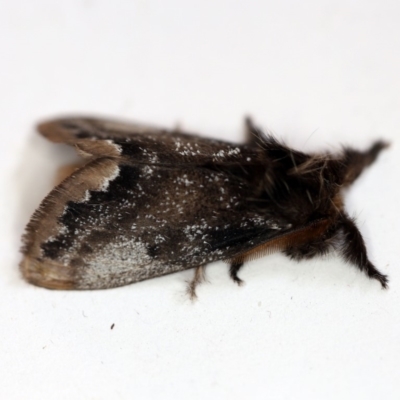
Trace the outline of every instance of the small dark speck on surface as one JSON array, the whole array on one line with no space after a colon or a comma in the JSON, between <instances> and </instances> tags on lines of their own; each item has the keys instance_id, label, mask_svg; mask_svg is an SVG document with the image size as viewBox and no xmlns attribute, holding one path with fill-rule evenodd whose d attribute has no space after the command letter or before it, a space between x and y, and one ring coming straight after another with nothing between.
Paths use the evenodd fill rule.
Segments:
<instances>
[{"instance_id":1,"label":"small dark speck on surface","mask_svg":"<svg viewBox=\"0 0 400 400\"><path fill-rule=\"evenodd\" d=\"M112 330L114 328L115 324L113 323L110 328Z\"/></svg>"}]
</instances>

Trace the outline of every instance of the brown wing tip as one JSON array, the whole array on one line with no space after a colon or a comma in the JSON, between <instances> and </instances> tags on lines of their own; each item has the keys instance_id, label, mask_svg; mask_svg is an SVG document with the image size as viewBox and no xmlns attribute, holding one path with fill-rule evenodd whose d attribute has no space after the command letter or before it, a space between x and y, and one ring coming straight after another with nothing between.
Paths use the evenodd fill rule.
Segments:
<instances>
[{"instance_id":1,"label":"brown wing tip","mask_svg":"<svg viewBox=\"0 0 400 400\"><path fill-rule=\"evenodd\" d=\"M74 134L80 131L81 125L85 123L90 121L90 119L77 116L72 116L70 117L63 117L45 121L41 122L37 125L37 130L46 138L51 141L58 143L69 143L74 141L73 138Z\"/></svg>"},{"instance_id":2,"label":"brown wing tip","mask_svg":"<svg viewBox=\"0 0 400 400\"><path fill-rule=\"evenodd\" d=\"M61 120L52 120L46 121L38 124L37 129L44 137L51 141L58 143L67 141L68 131L65 127L64 129Z\"/></svg>"},{"instance_id":3,"label":"brown wing tip","mask_svg":"<svg viewBox=\"0 0 400 400\"><path fill-rule=\"evenodd\" d=\"M29 283L42 287L50 289L65 290L76 289L74 278L71 268L62 266L62 265L46 261L39 262L39 261L29 256L25 256L20 265L20 269L23 276Z\"/></svg>"}]
</instances>

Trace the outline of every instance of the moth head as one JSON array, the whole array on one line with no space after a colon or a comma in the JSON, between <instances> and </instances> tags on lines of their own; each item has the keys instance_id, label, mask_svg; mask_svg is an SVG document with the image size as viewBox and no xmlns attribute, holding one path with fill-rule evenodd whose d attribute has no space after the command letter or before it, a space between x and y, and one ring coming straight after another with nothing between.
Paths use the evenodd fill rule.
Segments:
<instances>
[{"instance_id":1,"label":"moth head","mask_svg":"<svg viewBox=\"0 0 400 400\"><path fill-rule=\"evenodd\" d=\"M340 157L336 157L328 154L310 155L291 149L268 136L265 148L266 156L269 162L266 168L263 183L264 194L268 204L275 207L278 213L294 223L305 223L311 218L317 218L322 215L338 212L342 203L336 200L340 198L340 191L346 172L346 168Z\"/></svg>"}]
</instances>

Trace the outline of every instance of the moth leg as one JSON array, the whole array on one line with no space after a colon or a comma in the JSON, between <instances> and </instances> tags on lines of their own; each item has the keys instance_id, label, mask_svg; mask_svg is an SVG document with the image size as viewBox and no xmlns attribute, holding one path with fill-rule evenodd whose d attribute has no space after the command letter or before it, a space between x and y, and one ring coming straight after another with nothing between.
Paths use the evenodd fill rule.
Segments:
<instances>
[{"instance_id":1,"label":"moth leg","mask_svg":"<svg viewBox=\"0 0 400 400\"><path fill-rule=\"evenodd\" d=\"M197 285L205 281L205 266L200 266L196 267L194 276L192 280L189 284L187 288L187 292L192 300L198 299L197 298L196 289Z\"/></svg>"},{"instance_id":2,"label":"moth leg","mask_svg":"<svg viewBox=\"0 0 400 400\"><path fill-rule=\"evenodd\" d=\"M388 287L388 280L387 276L380 273L368 259L365 244L361 234L355 224L354 221L347 217L344 217L341 222L341 226L344 234L344 239L340 249L341 254L345 260L351 263L367 274L369 278L378 280L381 284L382 288L385 289Z\"/></svg>"},{"instance_id":3,"label":"moth leg","mask_svg":"<svg viewBox=\"0 0 400 400\"><path fill-rule=\"evenodd\" d=\"M244 264L243 262L237 262L233 261L230 266L230 270L229 271L231 279L240 286L242 286L244 282L244 281L237 276L237 274L240 269Z\"/></svg>"},{"instance_id":4,"label":"moth leg","mask_svg":"<svg viewBox=\"0 0 400 400\"><path fill-rule=\"evenodd\" d=\"M344 161L347 168L345 179L343 184L346 186L351 184L357 179L364 169L373 163L376 159L381 151L389 146L388 142L380 141L376 141L366 152L362 152L348 148L344 148Z\"/></svg>"}]
</instances>

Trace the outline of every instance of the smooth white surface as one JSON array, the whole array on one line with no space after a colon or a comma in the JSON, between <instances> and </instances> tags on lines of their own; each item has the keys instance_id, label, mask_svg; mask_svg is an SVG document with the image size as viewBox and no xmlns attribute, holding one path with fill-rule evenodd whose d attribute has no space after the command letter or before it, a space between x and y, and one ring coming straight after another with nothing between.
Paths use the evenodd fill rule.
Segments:
<instances>
[{"instance_id":1,"label":"smooth white surface","mask_svg":"<svg viewBox=\"0 0 400 400\"><path fill-rule=\"evenodd\" d=\"M400 3L396 1L116 1L0 1L0 182L1 186L0 297L0 399L223 399L400 399L400 281L399 251L400 83ZM208 267L209 282L198 288L199 300L192 305L185 294L185 281L192 277L192 270L113 290L93 292L56 292L30 286L22 280L18 272L20 237L30 215L50 188L57 165L65 164L74 152L46 142L34 133L34 124L41 119L72 112L103 114L168 126L180 123L184 128L229 140L240 140L242 117L248 113L291 145L304 150L337 150L343 142L364 149L375 137L391 140L392 146L346 195L347 210L356 217L374 263L391 278L388 292L334 256L296 264L277 254L247 265L240 274L247 284L239 289L228 278L226 265L218 263Z\"/></svg>"}]
</instances>

